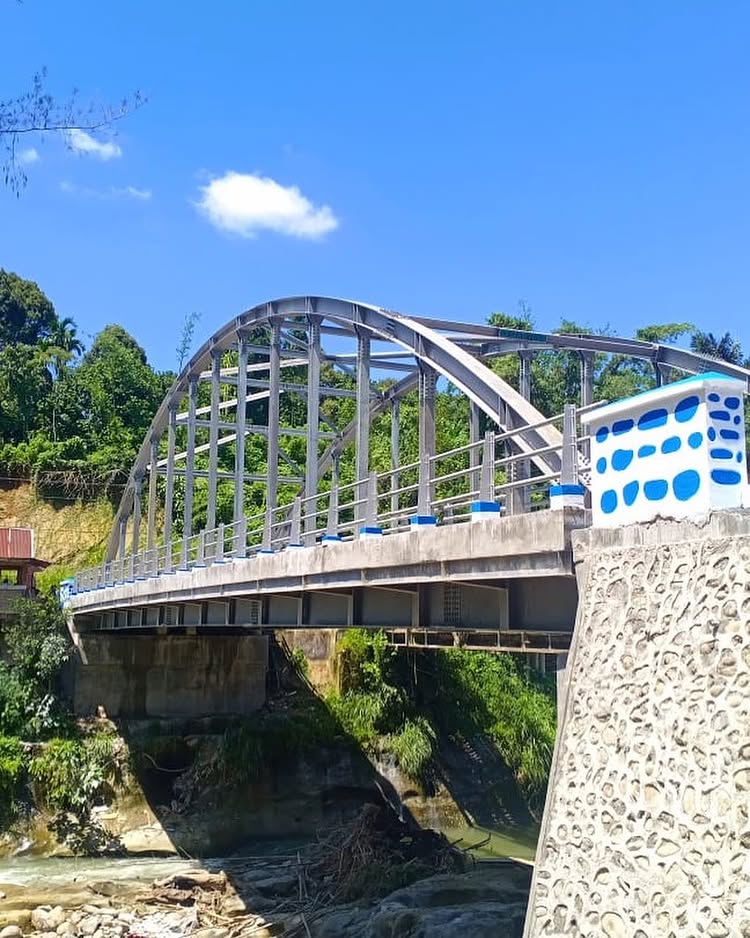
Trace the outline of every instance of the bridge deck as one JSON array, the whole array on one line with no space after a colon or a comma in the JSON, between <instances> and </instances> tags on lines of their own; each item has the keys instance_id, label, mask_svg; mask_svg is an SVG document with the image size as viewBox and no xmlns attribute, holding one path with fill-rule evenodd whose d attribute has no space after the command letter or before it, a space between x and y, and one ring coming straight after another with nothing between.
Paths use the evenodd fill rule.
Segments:
<instances>
[{"instance_id":1,"label":"bridge deck","mask_svg":"<svg viewBox=\"0 0 750 938\"><path fill-rule=\"evenodd\" d=\"M74 616L95 614L107 610L240 597L259 598L273 594L350 589L362 586L393 587L448 581L475 582L540 577L572 576L571 531L588 526L589 518L587 511L567 508L559 511L544 511L474 523L442 527L305 548L293 548L271 554L263 554L128 582L73 595L68 606Z\"/></svg>"}]
</instances>

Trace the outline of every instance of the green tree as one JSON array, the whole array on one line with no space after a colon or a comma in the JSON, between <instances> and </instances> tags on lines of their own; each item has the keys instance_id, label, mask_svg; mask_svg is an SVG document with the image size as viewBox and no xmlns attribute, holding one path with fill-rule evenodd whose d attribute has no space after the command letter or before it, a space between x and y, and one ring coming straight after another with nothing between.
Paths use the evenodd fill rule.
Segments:
<instances>
[{"instance_id":1,"label":"green tree","mask_svg":"<svg viewBox=\"0 0 750 938\"><path fill-rule=\"evenodd\" d=\"M717 337L711 332L703 332L697 329L691 337L691 349L698 353L733 364L743 366L746 362L740 342L727 331L723 336Z\"/></svg>"},{"instance_id":2,"label":"green tree","mask_svg":"<svg viewBox=\"0 0 750 938\"><path fill-rule=\"evenodd\" d=\"M59 399L58 427L61 438L80 435L87 441L91 458L102 468L126 468L140 445L170 382L171 375L160 375L152 369L141 346L120 325L109 325L97 335L90 349L84 356L80 365L62 376Z\"/></svg>"},{"instance_id":3,"label":"green tree","mask_svg":"<svg viewBox=\"0 0 750 938\"><path fill-rule=\"evenodd\" d=\"M53 304L39 288L35 282L21 278L17 274L0 269L0 347L16 343L32 345L49 338L57 326L58 321Z\"/></svg>"}]
</instances>

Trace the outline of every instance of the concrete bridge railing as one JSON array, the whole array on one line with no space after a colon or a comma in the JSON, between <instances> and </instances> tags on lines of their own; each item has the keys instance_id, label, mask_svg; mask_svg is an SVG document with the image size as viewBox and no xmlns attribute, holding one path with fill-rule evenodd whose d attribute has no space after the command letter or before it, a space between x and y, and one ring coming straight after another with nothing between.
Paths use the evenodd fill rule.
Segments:
<instances>
[{"instance_id":1,"label":"concrete bridge railing","mask_svg":"<svg viewBox=\"0 0 750 938\"><path fill-rule=\"evenodd\" d=\"M231 559L334 542L384 536L443 525L523 513L567 505L583 505L588 469L589 437L580 430L580 417L601 404L580 408L567 404L564 413L524 427L523 432L558 426L562 431L561 444L520 450L517 443L521 431L487 432L481 440L381 473L372 473L354 482L339 485L339 462L334 462L330 489L263 512L127 555L77 573L70 592L78 593L224 562ZM541 472L535 458L554 454L559 457L560 472Z\"/></svg>"}]
</instances>

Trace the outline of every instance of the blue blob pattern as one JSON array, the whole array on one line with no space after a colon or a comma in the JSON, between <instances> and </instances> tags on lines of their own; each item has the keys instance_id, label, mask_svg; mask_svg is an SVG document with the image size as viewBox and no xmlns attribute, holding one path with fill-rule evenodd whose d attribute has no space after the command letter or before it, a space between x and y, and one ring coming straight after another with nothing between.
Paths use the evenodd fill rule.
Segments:
<instances>
[{"instance_id":1,"label":"blue blob pattern","mask_svg":"<svg viewBox=\"0 0 750 938\"><path fill-rule=\"evenodd\" d=\"M615 421L612 428L613 435L621 435L626 433L633 429L634 425L634 421L629 418L617 421Z\"/></svg>"},{"instance_id":2,"label":"blue blob pattern","mask_svg":"<svg viewBox=\"0 0 750 938\"><path fill-rule=\"evenodd\" d=\"M716 438L716 432L715 428L711 427L710 426L707 432L707 433L709 440L713 442Z\"/></svg>"},{"instance_id":3,"label":"blue blob pattern","mask_svg":"<svg viewBox=\"0 0 750 938\"><path fill-rule=\"evenodd\" d=\"M737 452L736 455L736 461L740 464L743 460L743 456L742 452Z\"/></svg>"},{"instance_id":4,"label":"blue blob pattern","mask_svg":"<svg viewBox=\"0 0 750 938\"><path fill-rule=\"evenodd\" d=\"M617 471L623 471L629 466L633 459L633 450L616 449L613 454L611 462L613 468Z\"/></svg>"},{"instance_id":5,"label":"blue blob pattern","mask_svg":"<svg viewBox=\"0 0 750 938\"><path fill-rule=\"evenodd\" d=\"M609 428L605 425L598 427L596 434L596 439L599 444L605 442L608 437L609 433Z\"/></svg>"},{"instance_id":6,"label":"blue blob pattern","mask_svg":"<svg viewBox=\"0 0 750 938\"><path fill-rule=\"evenodd\" d=\"M599 457L596 464L596 469L599 474L604 474L606 470L607 466L607 460L603 457Z\"/></svg>"},{"instance_id":7,"label":"blue blob pattern","mask_svg":"<svg viewBox=\"0 0 750 938\"><path fill-rule=\"evenodd\" d=\"M677 474L674 478L672 484L674 494L677 500L682 501L686 501L693 497L698 491L700 487L700 475L696 470L688 469Z\"/></svg>"},{"instance_id":8,"label":"blue blob pattern","mask_svg":"<svg viewBox=\"0 0 750 938\"><path fill-rule=\"evenodd\" d=\"M736 415L733 419L733 421L735 425L739 425L741 423L741 419L739 415Z\"/></svg>"},{"instance_id":9,"label":"blue blob pattern","mask_svg":"<svg viewBox=\"0 0 750 938\"><path fill-rule=\"evenodd\" d=\"M626 506L632 506L637 497L639 489L639 481L631 481L624 486L623 491L623 499Z\"/></svg>"},{"instance_id":10,"label":"blue blob pattern","mask_svg":"<svg viewBox=\"0 0 750 938\"><path fill-rule=\"evenodd\" d=\"M732 429L720 429L720 435L723 440L739 440L740 436L739 432Z\"/></svg>"},{"instance_id":11,"label":"blue blob pattern","mask_svg":"<svg viewBox=\"0 0 750 938\"><path fill-rule=\"evenodd\" d=\"M684 398L678 402L675 408L674 415L676 420L681 423L687 422L695 416L700 402L698 396L693 395Z\"/></svg>"},{"instance_id":12,"label":"blue blob pattern","mask_svg":"<svg viewBox=\"0 0 750 938\"><path fill-rule=\"evenodd\" d=\"M668 417L667 409L661 408L646 412L638 419L638 426L639 430L648 430L662 426L666 424Z\"/></svg>"},{"instance_id":13,"label":"blue blob pattern","mask_svg":"<svg viewBox=\"0 0 750 938\"><path fill-rule=\"evenodd\" d=\"M712 402L719 402L721 399L719 394L714 392L715 393L710 393L708 396L708 400Z\"/></svg>"},{"instance_id":14,"label":"blue blob pattern","mask_svg":"<svg viewBox=\"0 0 750 938\"><path fill-rule=\"evenodd\" d=\"M724 421L731 421L731 416L728 411L724 410L713 410L709 412L709 416L715 420Z\"/></svg>"},{"instance_id":15,"label":"blue blob pattern","mask_svg":"<svg viewBox=\"0 0 750 938\"><path fill-rule=\"evenodd\" d=\"M661 451L664 455L678 451L681 447L681 440L679 436L672 436L663 441L661 447Z\"/></svg>"},{"instance_id":16,"label":"blue blob pattern","mask_svg":"<svg viewBox=\"0 0 750 938\"><path fill-rule=\"evenodd\" d=\"M650 480L644 484L644 494L648 501L660 501L667 495L668 489L668 482L664 479L659 479L655 480Z\"/></svg>"},{"instance_id":17,"label":"blue blob pattern","mask_svg":"<svg viewBox=\"0 0 750 938\"><path fill-rule=\"evenodd\" d=\"M688 443L691 449L698 449L702 444L703 440L703 436L701 432L693 432L688 438Z\"/></svg>"},{"instance_id":18,"label":"blue blob pattern","mask_svg":"<svg viewBox=\"0 0 750 938\"><path fill-rule=\"evenodd\" d=\"M639 458L644 458L654 454L656 451L656 446L650 445L644 445L639 448L638 453Z\"/></svg>"},{"instance_id":19,"label":"blue blob pattern","mask_svg":"<svg viewBox=\"0 0 750 938\"><path fill-rule=\"evenodd\" d=\"M724 402L725 407L731 410L737 410L740 405L740 398L733 396L726 398Z\"/></svg>"},{"instance_id":20,"label":"blue blob pattern","mask_svg":"<svg viewBox=\"0 0 750 938\"><path fill-rule=\"evenodd\" d=\"M741 480L740 473L734 470L722 469L713 469L711 472L711 476L712 480L721 485L733 485L738 484Z\"/></svg>"},{"instance_id":21,"label":"blue blob pattern","mask_svg":"<svg viewBox=\"0 0 750 938\"><path fill-rule=\"evenodd\" d=\"M733 452L725 448L717 447L710 450L710 456L715 459L733 459Z\"/></svg>"},{"instance_id":22,"label":"blue blob pattern","mask_svg":"<svg viewBox=\"0 0 750 938\"><path fill-rule=\"evenodd\" d=\"M606 514L611 514L616 510L618 502L617 493L611 489L606 491L602 494L600 503L602 512Z\"/></svg>"}]
</instances>

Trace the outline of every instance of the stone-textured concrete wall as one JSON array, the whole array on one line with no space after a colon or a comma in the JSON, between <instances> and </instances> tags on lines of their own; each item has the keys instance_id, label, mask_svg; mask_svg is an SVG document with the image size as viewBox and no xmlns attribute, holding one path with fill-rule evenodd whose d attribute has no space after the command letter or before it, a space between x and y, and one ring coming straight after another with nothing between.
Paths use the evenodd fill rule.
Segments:
<instances>
[{"instance_id":1,"label":"stone-textured concrete wall","mask_svg":"<svg viewBox=\"0 0 750 938\"><path fill-rule=\"evenodd\" d=\"M701 935L724 938L750 935L750 515L723 511L702 524L662 522L619 530L590 531L573 539L582 566L581 605L569 662L569 680L543 825L525 935L624 938L686 938Z\"/></svg>"},{"instance_id":2,"label":"stone-textured concrete wall","mask_svg":"<svg viewBox=\"0 0 750 938\"><path fill-rule=\"evenodd\" d=\"M92 714L101 705L111 717L168 717L251 712L264 704L269 641L266 636L220 635L125 635L89 633L81 637L75 678L74 707L78 715Z\"/></svg>"},{"instance_id":3,"label":"stone-textured concrete wall","mask_svg":"<svg viewBox=\"0 0 750 938\"><path fill-rule=\"evenodd\" d=\"M308 664L308 679L313 686L322 692L336 685L337 678L336 669L336 643L339 633L336 629L299 629L297 630L278 630L276 634L284 639L291 650L301 649L305 654Z\"/></svg>"}]
</instances>

